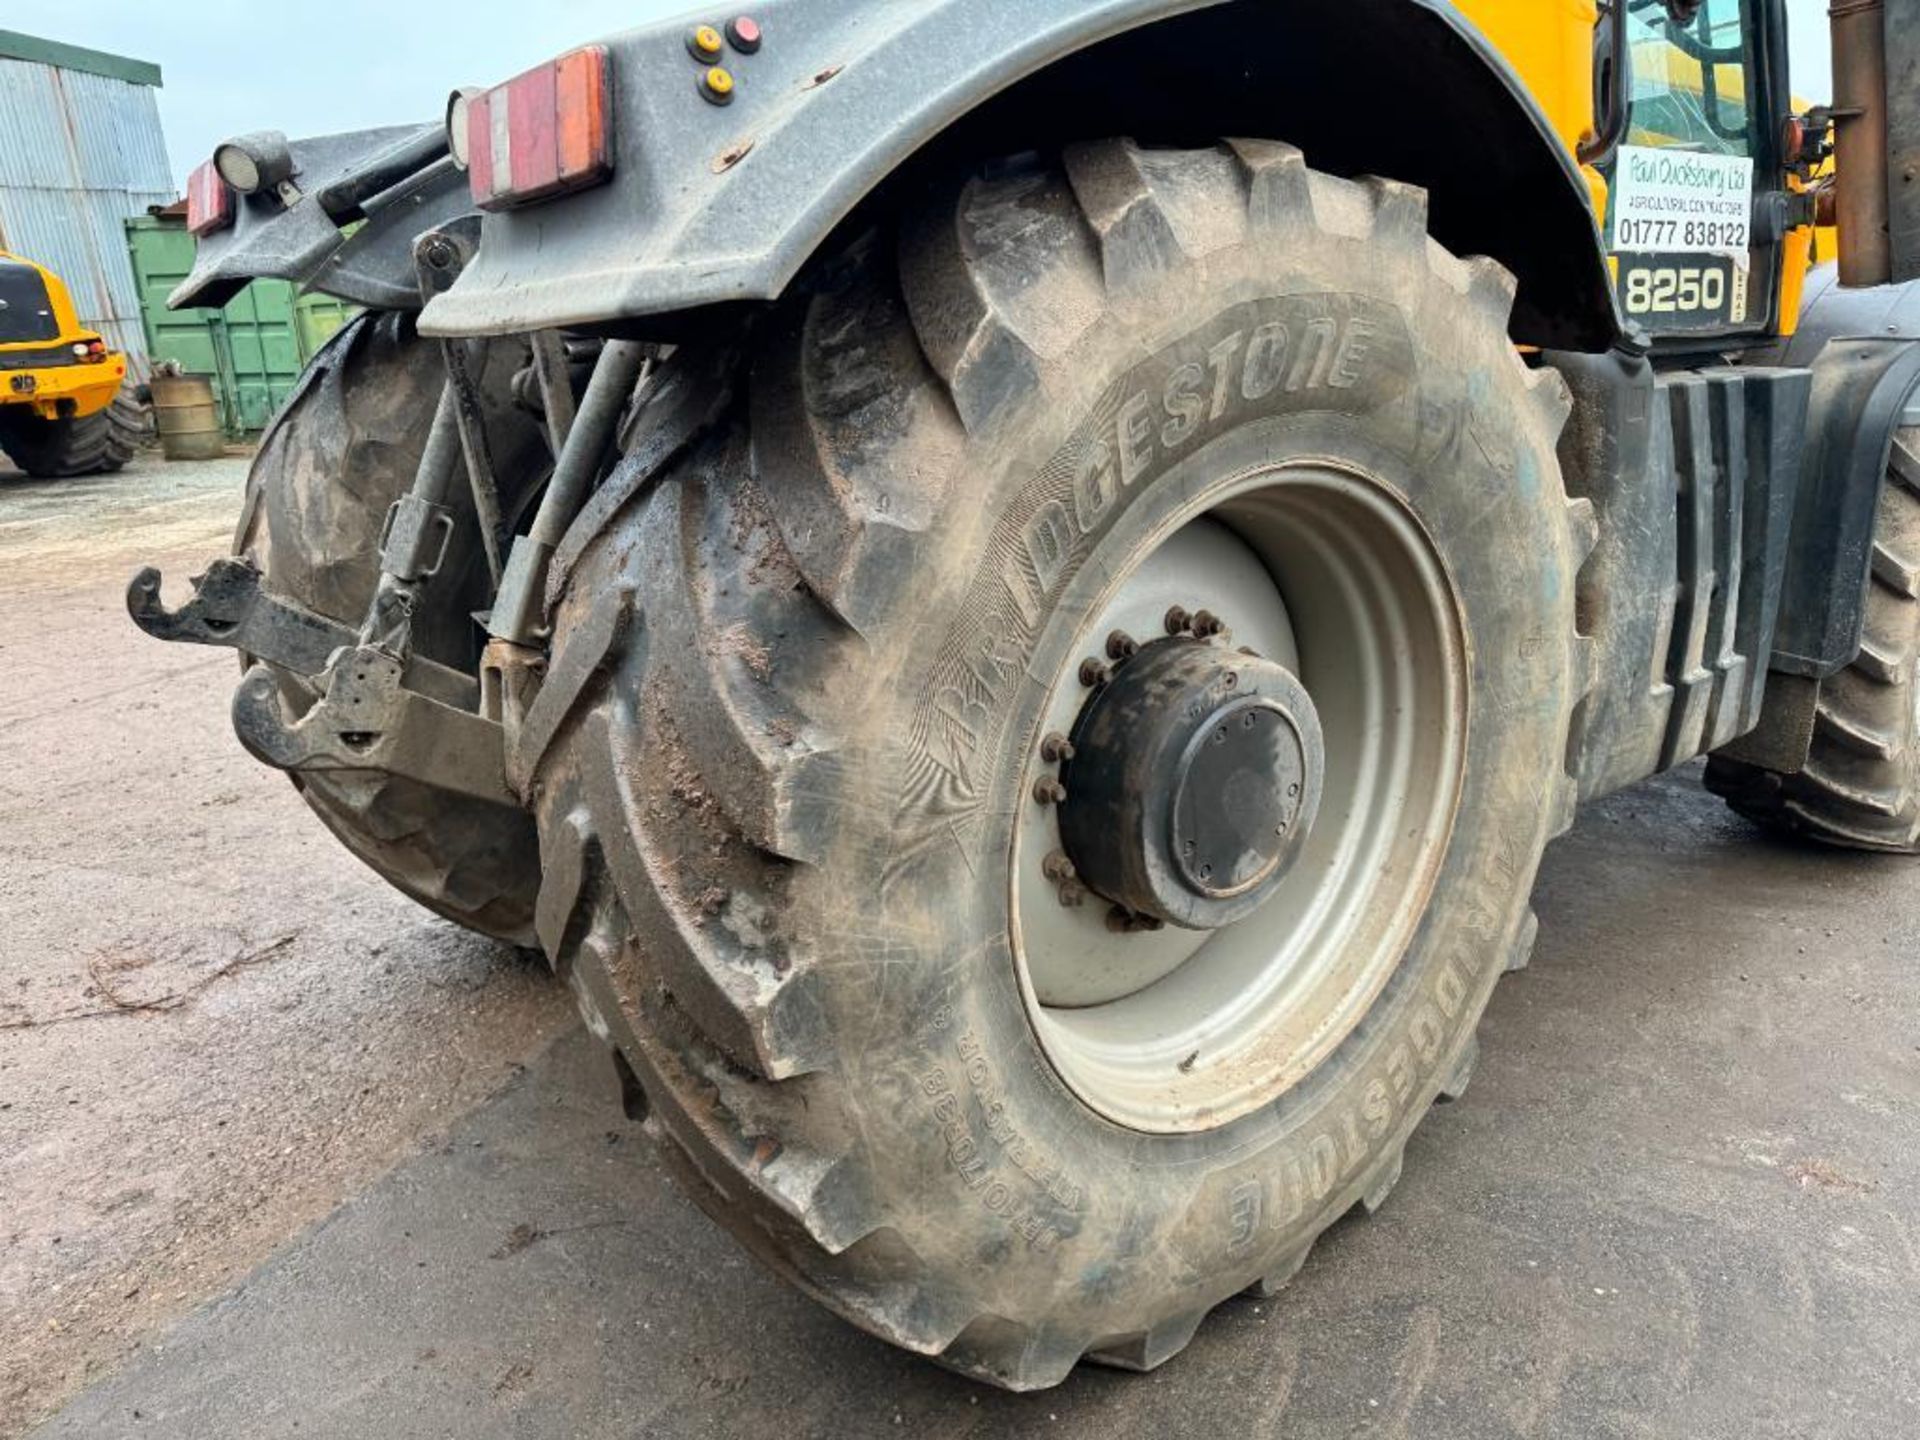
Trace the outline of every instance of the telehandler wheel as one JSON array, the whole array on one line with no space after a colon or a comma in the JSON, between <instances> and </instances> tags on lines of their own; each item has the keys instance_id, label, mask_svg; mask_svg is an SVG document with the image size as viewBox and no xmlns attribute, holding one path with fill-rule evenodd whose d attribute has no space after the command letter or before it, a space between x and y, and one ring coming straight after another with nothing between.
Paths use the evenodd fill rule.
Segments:
<instances>
[{"instance_id":1,"label":"telehandler wheel","mask_svg":"<svg viewBox=\"0 0 1920 1440\"><path fill-rule=\"evenodd\" d=\"M1838 847L1920 854L1920 426L1898 431L1877 513L1862 648L1854 663L1821 683L1810 752L1800 772L1787 776L1718 756L1709 761L1705 782L1738 812L1767 825Z\"/></svg>"},{"instance_id":2,"label":"telehandler wheel","mask_svg":"<svg viewBox=\"0 0 1920 1440\"><path fill-rule=\"evenodd\" d=\"M48 421L23 410L13 414L14 407L0 408L0 450L28 475L37 478L68 478L119 471L131 460L151 428L147 412L124 388L106 409L77 419Z\"/></svg>"},{"instance_id":3,"label":"telehandler wheel","mask_svg":"<svg viewBox=\"0 0 1920 1440\"><path fill-rule=\"evenodd\" d=\"M691 1196L769 1264L859 1327L1015 1390L1054 1385L1083 1357L1144 1370L1178 1352L1209 1308L1250 1286L1284 1284L1323 1228L1356 1203L1378 1206L1430 1101L1465 1085L1488 992L1532 941L1528 894L1543 845L1570 818L1569 720L1588 681L1572 598L1591 513L1567 502L1554 455L1568 400L1555 374L1528 371L1507 339L1511 277L1430 242L1420 190L1313 174L1293 148L1260 141L1170 152L1114 140L994 165L827 262L759 335L740 402L626 505L577 527L544 705L573 709L539 769L543 940Z\"/></svg>"},{"instance_id":4,"label":"telehandler wheel","mask_svg":"<svg viewBox=\"0 0 1920 1440\"><path fill-rule=\"evenodd\" d=\"M314 357L294 394L269 425L252 468L233 552L254 558L269 591L355 628L361 624L378 579L380 538L387 509L413 480L445 375L435 343L416 337L409 316L372 312L349 323ZM306 801L348 849L403 892L450 920L516 944L532 945L538 855L533 823L524 812L445 792L409 779L370 772L294 778ZM446 559L413 621L418 652L461 669L475 670L481 641L471 615L489 603L488 576L466 490L460 488L450 503L462 507ZM483 386L498 403L488 406L491 441L507 514L543 479L551 463L535 420L514 408L508 394L513 369L526 358L522 347L496 345L483 375ZM301 714L318 696L307 678L282 671L281 689L291 713Z\"/></svg>"}]
</instances>

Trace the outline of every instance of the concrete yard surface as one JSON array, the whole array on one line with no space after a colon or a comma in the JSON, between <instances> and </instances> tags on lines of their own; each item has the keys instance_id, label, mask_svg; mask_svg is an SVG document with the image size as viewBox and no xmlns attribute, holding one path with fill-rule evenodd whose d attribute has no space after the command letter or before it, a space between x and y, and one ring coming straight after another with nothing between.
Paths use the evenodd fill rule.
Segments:
<instances>
[{"instance_id":1,"label":"concrete yard surface","mask_svg":"<svg viewBox=\"0 0 1920 1440\"><path fill-rule=\"evenodd\" d=\"M584 1440L620 1437L1000 1436L1573 1437L1894 1437L1920 1430L1920 863L1819 851L1768 839L1701 791L1695 766L1596 805L1549 854L1535 901L1542 929L1533 964L1495 993L1472 1088L1415 1134L1400 1185L1377 1216L1337 1224L1284 1295L1223 1305L1184 1354L1147 1377L1082 1368L1058 1390L1019 1397L986 1390L859 1334L765 1273L675 1191L619 1105L611 1066L538 965L463 935L392 895L336 848L284 783L241 756L223 719L232 657L154 645L114 612L144 515L103 503L25 589L37 542L8 517L15 493L0 482L0 633L18 678L0 709L10 763L0 775L0 929L9 939L0 997L0 1037L0 1434L61 1406L36 1436ZM208 490L156 507L173 546L217 546L234 498ZM103 1015L102 979L119 995L181 999L151 1011Z\"/></svg>"},{"instance_id":2,"label":"concrete yard surface","mask_svg":"<svg viewBox=\"0 0 1920 1440\"><path fill-rule=\"evenodd\" d=\"M242 753L225 714L238 667L232 651L157 643L128 621L123 591L140 563L162 565L170 604L185 598L188 574L227 548L241 501L247 460L167 464L149 451L121 474L42 483L0 470L0 659L10 680L0 701L0 1055L0 1435L11 1435L196 1304L224 1290L293 1235L500 1085L565 1022L570 1008L542 962L460 931L400 897L341 849L286 782Z\"/></svg>"}]
</instances>

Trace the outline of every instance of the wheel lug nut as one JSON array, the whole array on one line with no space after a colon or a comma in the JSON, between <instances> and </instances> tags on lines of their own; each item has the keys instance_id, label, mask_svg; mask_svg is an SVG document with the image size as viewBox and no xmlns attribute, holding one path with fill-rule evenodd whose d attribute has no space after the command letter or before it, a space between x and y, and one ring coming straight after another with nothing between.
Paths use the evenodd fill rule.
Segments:
<instances>
[{"instance_id":1,"label":"wheel lug nut","mask_svg":"<svg viewBox=\"0 0 1920 1440\"><path fill-rule=\"evenodd\" d=\"M1040 753L1043 759L1050 763L1057 763L1072 759L1076 752L1074 745L1065 735L1058 732L1051 732L1043 738L1040 747Z\"/></svg>"},{"instance_id":2,"label":"wheel lug nut","mask_svg":"<svg viewBox=\"0 0 1920 1440\"><path fill-rule=\"evenodd\" d=\"M1106 683L1111 673L1110 668L1105 662L1090 657L1083 660L1079 668L1079 679L1083 686L1096 687Z\"/></svg>"},{"instance_id":3,"label":"wheel lug nut","mask_svg":"<svg viewBox=\"0 0 1920 1440\"><path fill-rule=\"evenodd\" d=\"M1204 639L1219 633L1225 628L1224 622L1210 611L1202 610L1194 613L1191 619L1192 632L1197 636Z\"/></svg>"},{"instance_id":4,"label":"wheel lug nut","mask_svg":"<svg viewBox=\"0 0 1920 1440\"><path fill-rule=\"evenodd\" d=\"M1106 917L1106 926L1109 931L1118 934L1129 934L1158 931L1163 928L1163 922L1155 917L1132 912L1121 906L1116 905L1110 908Z\"/></svg>"},{"instance_id":5,"label":"wheel lug nut","mask_svg":"<svg viewBox=\"0 0 1920 1440\"><path fill-rule=\"evenodd\" d=\"M1116 661L1128 659L1138 652L1139 645L1132 637L1121 630L1115 629L1106 639L1106 650L1108 657Z\"/></svg>"},{"instance_id":6,"label":"wheel lug nut","mask_svg":"<svg viewBox=\"0 0 1920 1440\"><path fill-rule=\"evenodd\" d=\"M1087 892L1077 882L1069 880L1059 885L1058 894L1060 904L1067 908L1078 908L1084 904Z\"/></svg>"},{"instance_id":7,"label":"wheel lug nut","mask_svg":"<svg viewBox=\"0 0 1920 1440\"><path fill-rule=\"evenodd\" d=\"M1191 617L1184 607L1176 604L1167 611L1164 620L1164 627L1169 635L1177 635L1187 632L1191 623Z\"/></svg>"},{"instance_id":8,"label":"wheel lug nut","mask_svg":"<svg viewBox=\"0 0 1920 1440\"><path fill-rule=\"evenodd\" d=\"M1061 851L1055 850L1047 855L1042 863L1043 874L1048 878L1057 882L1073 881L1077 879L1077 872L1071 860Z\"/></svg>"},{"instance_id":9,"label":"wheel lug nut","mask_svg":"<svg viewBox=\"0 0 1920 1440\"><path fill-rule=\"evenodd\" d=\"M1043 805L1056 804L1064 801L1067 797L1066 787L1056 778L1051 776L1044 776L1034 781L1033 794L1037 802Z\"/></svg>"}]
</instances>

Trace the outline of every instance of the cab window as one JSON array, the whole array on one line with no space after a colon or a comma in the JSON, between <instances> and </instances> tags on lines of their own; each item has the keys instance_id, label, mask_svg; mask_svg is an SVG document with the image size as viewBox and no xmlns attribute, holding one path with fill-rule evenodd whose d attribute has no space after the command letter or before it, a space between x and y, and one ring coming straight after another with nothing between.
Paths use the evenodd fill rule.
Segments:
<instances>
[{"instance_id":1,"label":"cab window","mask_svg":"<svg viewBox=\"0 0 1920 1440\"><path fill-rule=\"evenodd\" d=\"M1627 143L1645 146L1667 146L1725 155L1753 155L1748 99L1748 50L1742 0L1705 0L1688 21L1675 21L1666 0L1629 0L1627 21L1632 70L1632 93Z\"/></svg>"}]
</instances>

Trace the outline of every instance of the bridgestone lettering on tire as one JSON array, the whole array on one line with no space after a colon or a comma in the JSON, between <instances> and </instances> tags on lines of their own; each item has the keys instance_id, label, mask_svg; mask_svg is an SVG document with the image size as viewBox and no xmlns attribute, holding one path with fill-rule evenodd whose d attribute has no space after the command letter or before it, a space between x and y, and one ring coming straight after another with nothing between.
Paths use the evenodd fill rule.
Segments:
<instances>
[{"instance_id":1,"label":"bridgestone lettering on tire","mask_svg":"<svg viewBox=\"0 0 1920 1440\"><path fill-rule=\"evenodd\" d=\"M1261 141L1161 152L1114 140L992 166L831 257L755 336L736 405L598 531L557 604L554 673L600 667L539 767L540 935L691 1196L776 1270L860 1327L975 1376L1019 1390L1058 1383L1081 1357L1146 1369L1179 1351L1209 1308L1248 1287L1283 1285L1320 1231L1353 1205L1384 1200L1409 1134L1435 1098L1465 1086L1482 1006L1534 933L1527 898L1543 846L1572 816L1566 737L1588 679L1572 603L1591 516L1565 499L1553 450L1568 402L1556 376L1526 369L1505 334L1513 282L1496 264L1448 256L1426 236L1420 190L1316 175L1290 147ZM1442 566L1462 637L1464 759L1432 886L1400 897L1412 938L1337 1047L1230 1119L1177 1108L1133 1127L1108 1120L1071 1085L1034 1027L1012 924L1011 856L1054 675L1072 672L1104 593L1153 536L1246 476L1293 474L1300 466L1349 476ZM1333 663L1302 646L1302 681Z\"/></svg>"},{"instance_id":2,"label":"bridgestone lettering on tire","mask_svg":"<svg viewBox=\"0 0 1920 1440\"><path fill-rule=\"evenodd\" d=\"M268 591L358 629L380 574L379 540L388 507L411 485L444 376L436 345L415 336L408 316L367 314L348 324L315 356L294 394L268 427L249 475L247 499L233 549L262 567ZM524 812L441 791L403 777L345 772L295 778L306 801L349 850L405 893L450 920L516 944L533 945L532 914L538 883L537 839ZM449 502L463 509L450 551L414 620L415 644L424 656L470 671L477 667L479 636L471 614L488 603L488 578L464 487ZM507 511L544 476L547 457L535 422L512 409L507 387L525 349L501 344L493 351L483 378L493 397L491 436ZM283 672L280 686L291 714L302 714L318 696L308 679Z\"/></svg>"},{"instance_id":3,"label":"bridgestone lettering on tire","mask_svg":"<svg viewBox=\"0 0 1920 1440\"><path fill-rule=\"evenodd\" d=\"M1737 811L1770 827L1845 848L1920 853L1920 428L1908 427L1896 434L1877 514L1860 654L1852 664L1821 683L1810 752L1801 771L1787 776L1718 757L1709 761L1706 783Z\"/></svg>"}]
</instances>

